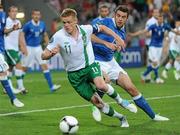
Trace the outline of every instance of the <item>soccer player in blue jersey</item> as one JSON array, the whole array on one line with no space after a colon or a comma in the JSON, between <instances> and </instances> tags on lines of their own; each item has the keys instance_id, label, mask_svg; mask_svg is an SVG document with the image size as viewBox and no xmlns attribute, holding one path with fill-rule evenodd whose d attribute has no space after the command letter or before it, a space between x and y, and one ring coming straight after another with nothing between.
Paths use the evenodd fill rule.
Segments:
<instances>
[{"instance_id":1,"label":"soccer player in blue jersey","mask_svg":"<svg viewBox=\"0 0 180 135\"><path fill-rule=\"evenodd\" d=\"M7 77L9 65L8 67L8 64L5 62L4 57L5 50L4 45L4 31L5 25L6 15L4 11L3 10L2 5L0 5L0 80L3 87L8 95L10 99L12 104L17 107L23 107L24 105L23 103L19 101L13 93L8 81Z\"/></svg>"},{"instance_id":2,"label":"soccer player in blue jersey","mask_svg":"<svg viewBox=\"0 0 180 135\"><path fill-rule=\"evenodd\" d=\"M46 79L51 92L52 92L60 88L62 86L53 84L49 69L48 68L47 61L41 59L41 53L43 52L41 44L43 42L43 38L45 42L45 45L47 45L49 41L48 35L46 31L46 27L44 22L40 20L41 16L41 14L39 10L36 9L32 11L32 19L23 26L22 31L20 34L20 43L25 45L26 47L27 45L28 54L27 56L23 56L22 60L22 64L24 68L24 73L27 69L27 67L30 67L33 61L34 60L35 60L40 64L41 68L43 71L45 79Z\"/></svg>"},{"instance_id":3,"label":"soccer player in blue jersey","mask_svg":"<svg viewBox=\"0 0 180 135\"><path fill-rule=\"evenodd\" d=\"M136 105L142 109L150 118L156 121L165 121L169 120L168 118L158 115L155 113L145 99L132 82L128 75L119 65L114 59L113 57L114 51L122 50L121 49L121 47L116 44L116 42L113 37L107 35L102 33L98 33L98 34L92 36L92 40L94 41L93 46L96 61L99 62L100 66L102 70L103 71L108 74L109 78L118 85L125 90L132 96L134 101ZM118 34L121 38L125 40L126 36L126 34L124 26L128 18L129 11L128 10L127 6L123 5L119 5L116 9L115 11L114 18L107 18L99 22L100 23L108 27Z\"/></svg>"},{"instance_id":4,"label":"soccer player in blue jersey","mask_svg":"<svg viewBox=\"0 0 180 135\"><path fill-rule=\"evenodd\" d=\"M101 4L103 5L100 5L98 12L99 10L99 16L97 18L93 19L91 23L94 24L101 23L99 22L106 18L108 18L109 12L109 7L105 4ZM131 103L127 100L121 98L121 106L126 109L130 111L131 112L136 113L137 111L137 107L133 104ZM96 121L100 121L101 120L101 116L99 111L94 105L92 108L93 111L92 112L93 117ZM104 71L103 74L106 84L107 83L111 82L110 81L109 77L108 76ZM105 94L103 93L105 92L101 92L99 89L98 93L100 96ZM115 52L116 56L118 56L121 54L119 53L121 52L117 51Z\"/></svg>"},{"instance_id":5,"label":"soccer player in blue jersey","mask_svg":"<svg viewBox=\"0 0 180 135\"><path fill-rule=\"evenodd\" d=\"M142 78L143 81L144 79L151 71L154 71L155 77L154 79L156 83L164 83L164 79L163 81L159 76L158 72L161 58L162 52L163 42L164 36L166 32L171 31L177 34L179 34L179 32L172 29L170 25L166 23L164 23L163 16L163 15L164 14L160 13L157 20L157 23L150 26L146 29L135 32L130 34L131 36L135 36L151 31L151 42L150 42L148 55L149 59L149 63L152 63L148 65L147 70L143 73Z\"/></svg>"}]
</instances>

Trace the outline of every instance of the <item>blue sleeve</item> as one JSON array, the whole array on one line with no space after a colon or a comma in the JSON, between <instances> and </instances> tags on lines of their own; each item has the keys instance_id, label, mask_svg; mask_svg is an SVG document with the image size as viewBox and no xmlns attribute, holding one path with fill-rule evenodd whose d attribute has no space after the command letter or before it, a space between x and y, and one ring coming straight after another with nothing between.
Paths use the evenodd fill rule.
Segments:
<instances>
[{"instance_id":1,"label":"blue sleeve","mask_svg":"<svg viewBox=\"0 0 180 135\"><path fill-rule=\"evenodd\" d=\"M46 25L43 21L43 33L46 32Z\"/></svg>"},{"instance_id":2,"label":"blue sleeve","mask_svg":"<svg viewBox=\"0 0 180 135\"><path fill-rule=\"evenodd\" d=\"M172 27L168 24L166 24L165 27L166 30L171 31Z\"/></svg>"},{"instance_id":3,"label":"blue sleeve","mask_svg":"<svg viewBox=\"0 0 180 135\"><path fill-rule=\"evenodd\" d=\"M147 30L150 31L152 31L153 30L155 25L150 25Z\"/></svg>"},{"instance_id":4,"label":"blue sleeve","mask_svg":"<svg viewBox=\"0 0 180 135\"><path fill-rule=\"evenodd\" d=\"M91 33L95 34L99 32L100 30L99 25L97 24L93 25L92 24L93 32Z\"/></svg>"},{"instance_id":5,"label":"blue sleeve","mask_svg":"<svg viewBox=\"0 0 180 135\"><path fill-rule=\"evenodd\" d=\"M29 27L27 23L23 26L22 31L25 33L29 32L28 31L28 27Z\"/></svg>"}]
</instances>

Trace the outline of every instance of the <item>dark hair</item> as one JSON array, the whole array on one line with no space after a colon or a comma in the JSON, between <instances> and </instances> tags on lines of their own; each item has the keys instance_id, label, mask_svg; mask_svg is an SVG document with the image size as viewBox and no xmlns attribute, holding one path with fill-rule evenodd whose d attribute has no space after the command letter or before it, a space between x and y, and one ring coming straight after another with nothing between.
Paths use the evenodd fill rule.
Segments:
<instances>
[{"instance_id":1,"label":"dark hair","mask_svg":"<svg viewBox=\"0 0 180 135\"><path fill-rule=\"evenodd\" d=\"M8 8L8 12L12 11L10 10L14 8L19 9L15 6L11 6Z\"/></svg>"},{"instance_id":2,"label":"dark hair","mask_svg":"<svg viewBox=\"0 0 180 135\"><path fill-rule=\"evenodd\" d=\"M35 12L40 12L40 10L38 9L33 9L31 13L32 14Z\"/></svg>"},{"instance_id":3,"label":"dark hair","mask_svg":"<svg viewBox=\"0 0 180 135\"><path fill-rule=\"evenodd\" d=\"M129 13L129 10L127 5L119 5L115 10L114 12L117 13L117 11L119 11L126 12L128 17Z\"/></svg>"},{"instance_id":4,"label":"dark hair","mask_svg":"<svg viewBox=\"0 0 180 135\"><path fill-rule=\"evenodd\" d=\"M0 4L0 9L3 9L3 5Z\"/></svg>"}]
</instances>

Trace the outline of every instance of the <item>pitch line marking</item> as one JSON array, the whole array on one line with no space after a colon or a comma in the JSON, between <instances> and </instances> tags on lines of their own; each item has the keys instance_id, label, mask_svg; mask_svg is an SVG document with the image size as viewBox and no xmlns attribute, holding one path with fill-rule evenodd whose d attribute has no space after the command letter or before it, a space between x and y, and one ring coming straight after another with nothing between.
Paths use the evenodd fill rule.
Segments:
<instances>
[{"instance_id":1,"label":"pitch line marking","mask_svg":"<svg viewBox=\"0 0 180 135\"><path fill-rule=\"evenodd\" d=\"M43 109L31 110L27 111L13 112L0 114L0 117L7 116L15 115L20 114L25 114L38 112L42 112L53 111L64 110L78 108L82 108L87 107L93 105L91 104L87 104L85 105L70 106L65 107L55 108ZM151 97L145 99L147 100L152 100L167 99L180 97L180 95L171 95L173 96L169 96L155 97ZM107 103L112 104L117 103L115 102L109 102Z\"/></svg>"}]
</instances>

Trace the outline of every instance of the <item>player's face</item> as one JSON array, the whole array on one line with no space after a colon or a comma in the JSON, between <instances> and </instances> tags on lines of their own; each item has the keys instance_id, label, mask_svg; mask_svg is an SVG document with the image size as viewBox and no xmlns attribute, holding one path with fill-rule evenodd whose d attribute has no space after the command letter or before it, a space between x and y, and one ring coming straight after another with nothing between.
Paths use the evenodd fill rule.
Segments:
<instances>
[{"instance_id":1,"label":"player's face","mask_svg":"<svg viewBox=\"0 0 180 135\"><path fill-rule=\"evenodd\" d=\"M115 14L115 22L117 27L121 28L123 25L124 27L124 25L126 22L128 18L128 13L120 11L119 9Z\"/></svg>"},{"instance_id":2,"label":"player's face","mask_svg":"<svg viewBox=\"0 0 180 135\"><path fill-rule=\"evenodd\" d=\"M157 19L159 15L159 10L158 9L154 9L153 12L153 16Z\"/></svg>"},{"instance_id":3,"label":"player's face","mask_svg":"<svg viewBox=\"0 0 180 135\"><path fill-rule=\"evenodd\" d=\"M9 15L11 19L16 19L16 17L18 10L17 8L11 8L9 12Z\"/></svg>"},{"instance_id":4,"label":"player's face","mask_svg":"<svg viewBox=\"0 0 180 135\"><path fill-rule=\"evenodd\" d=\"M164 16L158 16L158 23L161 24L162 24L164 20L163 17Z\"/></svg>"},{"instance_id":5,"label":"player's face","mask_svg":"<svg viewBox=\"0 0 180 135\"><path fill-rule=\"evenodd\" d=\"M177 28L180 27L180 21L176 21L175 24L175 25Z\"/></svg>"},{"instance_id":6,"label":"player's face","mask_svg":"<svg viewBox=\"0 0 180 135\"><path fill-rule=\"evenodd\" d=\"M41 16L41 15L40 11L33 11L32 15L32 19L36 22L38 22L40 20Z\"/></svg>"},{"instance_id":7,"label":"player's face","mask_svg":"<svg viewBox=\"0 0 180 135\"><path fill-rule=\"evenodd\" d=\"M100 12L99 13L102 18L104 18L108 16L109 14L109 9L107 8L100 8Z\"/></svg>"},{"instance_id":8,"label":"player's face","mask_svg":"<svg viewBox=\"0 0 180 135\"><path fill-rule=\"evenodd\" d=\"M71 34L76 28L77 20L76 18L72 16L67 16L69 17L61 17L64 27L64 29L65 29L67 33Z\"/></svg>"}]
</instances>

